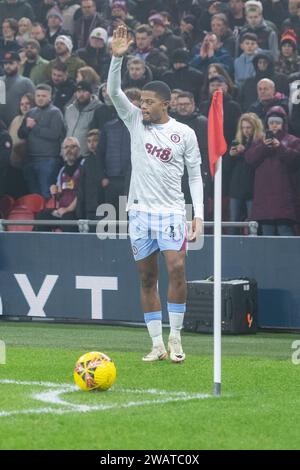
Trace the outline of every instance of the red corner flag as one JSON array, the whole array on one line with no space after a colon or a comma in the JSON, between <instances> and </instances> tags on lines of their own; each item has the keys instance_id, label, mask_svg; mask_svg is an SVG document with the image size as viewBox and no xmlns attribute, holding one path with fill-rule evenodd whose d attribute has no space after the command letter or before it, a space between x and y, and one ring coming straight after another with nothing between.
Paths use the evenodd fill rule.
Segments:
<instances>
[{"instance_id":1,"label":"red corner flag","mask_svg":"<svg viewBox=\"0 0 300 470\"><path fill-rule=\"evenodd\" d=\"M216 90L213 95L209 111L208 120L208 148L210 168L211 175L214 176L216 171L216 164L219 158L225 153L227 149L227 145L224 137L223 130L223 94L221 90Z\"/></svg>"}]
</instances>

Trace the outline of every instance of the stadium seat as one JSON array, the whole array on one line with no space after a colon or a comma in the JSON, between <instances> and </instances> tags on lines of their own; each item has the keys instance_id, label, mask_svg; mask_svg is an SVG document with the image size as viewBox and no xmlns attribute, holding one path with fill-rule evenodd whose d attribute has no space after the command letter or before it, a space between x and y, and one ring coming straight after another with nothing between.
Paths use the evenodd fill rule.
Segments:
<instances>
[{"instance_id":1,"label":"stadium seat","mask_svg":"<svg viewBox=\"0 0 300 470\"><path fill-rule=\"evenodd\" d=\"M1 198L0 203L0 217L5 219L8 215L10 211L14 205L15 202L14 198L8 195L5 195Z\"/></svg>"},{"instance_id":2,"label":"stadium seat","mask_svg":"<svg viewBox=\"0 0 300 470\"><path fill-rule=\"evenodd\" d=\"M35 217L34 213L26 208L27 207L23 207L19 207L13 208L10 212L8 216L8 220L33 220ZM8 225L6 228L7 231L31 231L33 230L33 226L13 225Z\"/></svg>"},{"instance_id":3,"label":"stadium seat","mask_svg":"<svg viewBox=\"0 0 300 470\"><path fill-rule=\"evenodd\" d=\"M37 213L41 211L45 208L45 204L46 204L45 200L41 195L37 194L29 194L19 198L16 200L13 208L16 209L20 207L22 208L26 208L29 212Z\"/></svg>"},{"instance_id":4,"label":"stadium seat","mask_svg":"<svg viewBox=\"0 0 300 470\"><path fill-rule=\"evenodd\" d=\"M56 209L56 205L57 203L54 197L51 198L47 200L45 205L45 209Z\"/></svg>"}]
</instances>

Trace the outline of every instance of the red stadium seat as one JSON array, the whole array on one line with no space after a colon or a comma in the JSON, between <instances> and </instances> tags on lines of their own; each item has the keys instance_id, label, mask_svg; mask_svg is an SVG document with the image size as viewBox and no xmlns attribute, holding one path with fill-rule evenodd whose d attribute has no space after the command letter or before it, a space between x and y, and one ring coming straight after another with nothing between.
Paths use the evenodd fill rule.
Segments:
<instances>
[{"instance_id":1,"label":"red stadium seat","mask_svg":"<svg viewBox=\"0 0 300 470\"><path fill-rule=\"evenodd\" d=\"M8 195L5 195L1 198L0 203L0 217L2 218L6 218L14 205L15 201L14 198Z\"/></svg>"},{"instance_id":2,"label":"red stadium seat","mask_svg":"<svg viewBox=\"0 0 300 470\"><path fill-rule=\"evenodd\" d=\"M11 210L8 216L8 220L33 220L35 217L34 213L26 208L27 207L16 207ZM6 231L31 231L33 230L33 226L11 225L6 226Z\"/></svg>"},{"instance_id":3,"label":"red stadium seat","mask_svg":"<svg viewBox=\"0 0 300 470\"><path fill-rule=\"evenodd\" d=\"M45 205L45 209L56 209L56 205L57 203L54 197L51 198L47 200Z\"/></svg>"},{"instance_id":4,"label":"red stadium seat","mask_svg":"<svg viewBox=\"0 0 300 470\"><path fill-rule=\"evenodd\" d=\"M37 213L41 211L45 208L45 204L46 204L45 200L41 195L37 194L30 194L21 197L15 201L14 209L21 207L25 208L29 211L34 212L32 213Z\"/></svg>"}]
</instances>

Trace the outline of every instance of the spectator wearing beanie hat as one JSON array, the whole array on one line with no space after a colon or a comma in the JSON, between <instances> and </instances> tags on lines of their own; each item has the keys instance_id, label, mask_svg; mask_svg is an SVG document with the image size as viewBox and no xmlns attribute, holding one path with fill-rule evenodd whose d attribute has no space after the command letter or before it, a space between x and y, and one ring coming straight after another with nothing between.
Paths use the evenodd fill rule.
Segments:
<instances>
[{"instance_id":1,"label":"spectator wearing beanie hat","mask_svg":"<svg viewBox=\"0 0 300 470\"><path fill-rule=\"evenodd\" d=\"M55 45L55 42L58 36L65 35L70 35L69 31L65 30L62 25L63 23L63 17L59 9L55 7L53 7L48 11L47 15L47 19L46 38L50 44Z\"/></svg>"},{"instance_id":2,"label":"spectator wearing beanie hat","mask_svg":"<svg viewBox=\"0 0 300 470\"><path fill-rule=\"evenodd\" d=\"M75 15L76 17L74 27L74 33L77 43L79 49L85 48L87 46L91 32L96 28L100 27L106 29L108 24L104 17L98 12L97 12L95 0L81 0L81 8L77 11ZM81 11L81 15L77 14Z\"/></svg>"},{"instance_id":3,"label":"spectator wearing beanie hat","mask_svg":"<svg viewBox=\"0 0 300 470\"><path fill-rule=\"evenodd\" d=\"M24 42L24 46L26 59L24 63L20 66L20 73L22 76L30 78L32 82L36 85L45 81L47 77L46 72L47 64L50 62L40 57L40 46L39 42L34 39L29 39Z\"/></svg>"},{"instance_id":4,"label":"spectator wearing beanie hat","mask_svg":"<svg viewBox=\"0 0 300 470\"><path fill-rule=\"evenodd\" d=\"M139 25L138 21L135 20L132 16L128 14L128 9L125 1L113 1L112 5L111 6L111 17L112 21L110 26L109 29L109 35L112 35L114 29L116 29L119 24L124 24L130 29L135 30Z\"/></svg>"},{"instance_id":5,"label":"spectator wearing beanie hat","mask_svg":"<svg viewBox=\"0 0 300 470\"><path fill-rule=\"evenodd\" d=\"M75 80L78 69L85 66L87 64L76 54L72 54L73 46L72 40L69 36L61 35L56 39L55 43L56 59L53 60L48 64L46 72L49 80L51 79L51 71L54 65L61 63L65 63L67 67L68 74L71 79Z\"/></svg>"},{"instance_id":6,"label":"spectator wearing beanie hat","mask_svg":"<svg viewBox=\"0 0 300 470\"><path fill-rule=\"evenodd\" d=\"M155 48L159 48L171 56L176 49L180 48L184 48L185 46L184 40L180 36L176 36L171 30L167 28L164 17L159 14L154 14L149 17L148 21L151 27L152 27L153 41L152 43Z\"/></svg>"},{"instance_id":7,"label":"spectator wearing beanie hat","mask_svg":"<svg viewBox=\"0 0 300 470\"><path fill-rule=\"evenodd\" d=\"M290 73L298 72L300 68L300 57L298 56L297 45L297 37L294 31L289 29L284 32L281 37L280 46L280 52L279 59L275 67L276 72L283 73L287 75L292 74Z\"/></svg>"},{"instance_id":8,"label":"spectator wearing beanie hat","mask_svg":"<svg viewBox=\"0 0 300 470\"><path fill-rule=\"evenodd\" d=\"M101 105L101 104L98 98L92 94L92 86L90 82L86 81L81 81L76 84L75 101L66 107L65 120L67 124L67 136L73 136L78 138L81 148L82 156L87 156L89 152L87 145L87 135L90 129L94 128L93 123L95 112Z\"/></svg>"},{"instance_id":9,"label":"spectator wearing beanie hat","mask_svg":"<svg viewBox=\"0 0 300 470\"><path fill-rule=\"evenodd\" d=\"M91 32L87 46L78 50L77 52L80 58L84 60L88 66L92 67L101 77L101 81L106 80L108 73L111 58L107 51L107 46L108 36L107 32L104 28L98 27Z\"/></svg>"},{"instance_id":10,"label":"spectator wearing beanie hat","mask_svg":"<svg viewBox=\"0 0 300 470\"><path fill-rule=\"evenodd\" d=\"M203 73L194 68L189 65L190 56L187 49L176 49L173 54L171 61L172 65L172 69L164 73L162 77L162 80L169 85L170 89L178 88L184 91L190 91L194 96L195 102L197 106L199 103L201 91L203 84Z\"/></svg>"}]
</instances>

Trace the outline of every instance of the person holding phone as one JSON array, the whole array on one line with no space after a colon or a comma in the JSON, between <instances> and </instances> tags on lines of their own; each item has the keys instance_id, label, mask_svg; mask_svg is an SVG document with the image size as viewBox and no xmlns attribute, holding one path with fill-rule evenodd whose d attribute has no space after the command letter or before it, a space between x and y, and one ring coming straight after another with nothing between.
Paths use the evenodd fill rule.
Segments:
<instances>
[{"instance_id":1,"label":"person holding phone","mask_svg":"<svg viewBox=\"0 0 300 470\"><path fill-rule=\"evenodd\" d=\"M248 163L255 168L254 191L253 205L251 217L255 220L259 221L262 235L267 236L294 236L294 226L296 222L296 206L295 175L296 171L300 166L300 139L288 133L288 121L286 112L282 107L274 106L268 112L266 118L266 134L261 138L253 142L251 146L245 153L245 158Z\"/></svg>"},{"instance_id":2,"label":"person holding phone","mask_svg":"<svg viewBox=\"0 0 300 470\"><path fill-rule=\"evenodd\" d=\"M230 221L242 221L250 218L253 197L254 175L254 169L245 161L245 152L251 145L252 141L263 136L263 128L261 120L253 113L245 113L240 118L238 123L236 137L231 143L228 156L226 162L231 174L229 185L229 215ZM233 235L239 232L235 229L229 229L228 233Z\"/></svg>"}]
</instances>

